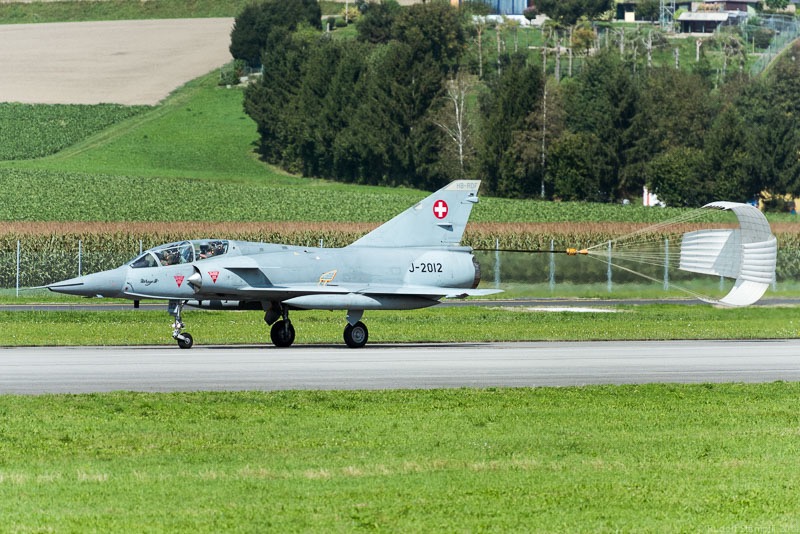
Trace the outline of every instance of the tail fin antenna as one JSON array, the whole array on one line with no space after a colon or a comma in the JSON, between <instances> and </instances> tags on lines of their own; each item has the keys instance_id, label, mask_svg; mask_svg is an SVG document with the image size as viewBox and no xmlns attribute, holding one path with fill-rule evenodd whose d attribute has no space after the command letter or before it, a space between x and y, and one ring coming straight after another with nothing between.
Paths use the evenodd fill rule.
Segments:
<instances>
[{"instance_id":1,"label":"tail fin antenna","mask_svg":"<svg viewBox=\"0 0 800 534\"><path fill-rule=\"evenodd\" d=\"M478 202L478 191L481 180L457 180L442 188L351 244L350 246L389 247L438 247L459 246L473 205Z\"/></svg>"}]
</instances>

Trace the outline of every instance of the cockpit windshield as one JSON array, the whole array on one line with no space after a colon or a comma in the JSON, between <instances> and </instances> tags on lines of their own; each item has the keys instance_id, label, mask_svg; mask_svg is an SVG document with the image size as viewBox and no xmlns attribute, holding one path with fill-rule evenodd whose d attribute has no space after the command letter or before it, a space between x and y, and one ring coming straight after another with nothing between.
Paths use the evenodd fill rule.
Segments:
<instances>
[{"instance_id":1,"label":"cockpit windshield","mask_svg":"<svg viewBox=\"0 0 800 534\"><path fill-rule=\"evenodd\" d=\"M158 263L156 259L151 252L145 252L145 253L131 262L130 263L131 268L142 268L157 267Z\"/></svg>"},{"instance_id":2,"label":"cockpit windshield","mask_svg":"<svg viewBox=\"0 0 800 534\"><path fill-rule=\"evenodd\" d=\"M193 241L195 255L198 261L222 255L227 253L229 245L227 240L210 240L204 241Z\"/></svg>"}]
</instances>

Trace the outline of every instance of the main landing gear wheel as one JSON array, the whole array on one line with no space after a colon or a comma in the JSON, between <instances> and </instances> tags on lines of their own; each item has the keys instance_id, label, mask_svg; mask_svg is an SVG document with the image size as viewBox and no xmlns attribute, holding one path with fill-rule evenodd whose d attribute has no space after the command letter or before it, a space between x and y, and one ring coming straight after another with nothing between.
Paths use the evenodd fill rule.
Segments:
<instances>
[{"instance_id":1,"label":"main landing gear wheel","mask_svg":"<svg viewBox=\"0 0 800 534\"><path fill-rule=\"evenodd\" d=\"M193 345L193 339L190 333L181 333L176 339L179 347L182 349L190 349Z\"/></svg>"},{"instance_id":2,"label":"main landing gear wheel","mask_svg":"<svg viewBox=\"0 0 800 534\"><path fill-rule=\"evenodd\" d=\"M359 321L354 325L349 324L345 327L343 335L344 340L348 347L353 348L361 348L368 342L368 330L365 324Z\"/></svg>"},{"instance_id":3,"label":"main landing gear wheel","mask_svg":"<svg viewBox=\"0 0 800 534\"><path fill-rule=\"evenodd\" d=\"M295 331L293 325L287 320L279 320L272 325L270 334L273 344L277 347L288 347L292 345L295 339Z\"/></svg>"}]
</instances>

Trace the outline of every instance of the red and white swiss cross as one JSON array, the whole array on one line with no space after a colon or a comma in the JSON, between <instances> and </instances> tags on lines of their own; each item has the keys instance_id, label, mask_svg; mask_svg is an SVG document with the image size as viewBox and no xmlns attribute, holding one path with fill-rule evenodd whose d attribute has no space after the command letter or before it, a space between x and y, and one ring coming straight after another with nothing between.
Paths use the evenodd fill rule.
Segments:
<instances>
[{"instance_id":1,"label":"red and white swiss cross","mask_svg":"<svg viewBox=\"0 0 800 534\"><path fill-rule=\"evenodd\" d=\"M434 216L438 219L443 219L447 216L449 209L447 203L443 200L436 200L433 205L433 210Z\"/></svg>"}]
</instances>

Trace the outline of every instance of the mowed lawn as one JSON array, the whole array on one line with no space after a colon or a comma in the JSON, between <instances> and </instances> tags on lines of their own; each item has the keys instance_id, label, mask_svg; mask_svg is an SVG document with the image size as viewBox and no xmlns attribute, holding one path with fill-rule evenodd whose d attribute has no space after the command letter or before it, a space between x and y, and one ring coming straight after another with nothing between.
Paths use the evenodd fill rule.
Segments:
<instances>
[{"instance_id":1,"label":"mowed lawn","mask_svg":"<svg viewBox=\"0 0 800 534\"><path fill-rule=\"evenodd\" d=\"M363 531L396 532L793 532L800 529L800 422L795 408L800 400L799 384L778 383L759 385L663 385L565 388L352 392L211 393L0 396L0 513L5 531L132 532L340 532Z\"/></svg>"},{"instance_id":2,"label":"mowed lawn","mask_svg":"<svg viewBox=\"0 0 800 534\"><path fill-rule=\"evenodd\" d=\"M383 311L367 312L364 319L370 330L370 342L376 343L601 340L716 339L791 339L797 336L800 320L794 307L754 307L738 309L720 309L705 305L634 305L609 307L592 312L545 311L523 307L498 306L467 306L404 311ZM172 321L164 306L164 311L64 311L0 312L0 346L129 345L174 344L168 326ZM192 311L187 308L183 316L187 331L191 332L197 344L269 344L269 332L263 321L263 312L211 311ZM316 311L294 311L291 316L297 335L297 343L340 344L345 320L345 312Z\"/></svg>"}]
</instances>

